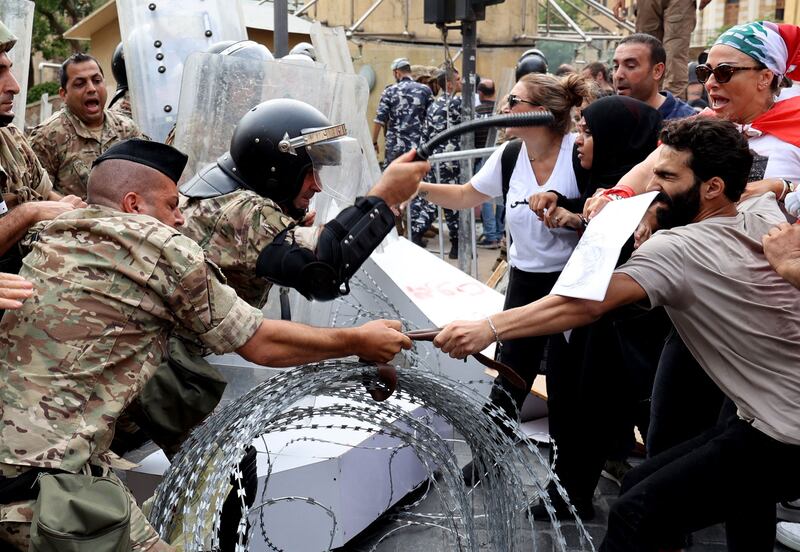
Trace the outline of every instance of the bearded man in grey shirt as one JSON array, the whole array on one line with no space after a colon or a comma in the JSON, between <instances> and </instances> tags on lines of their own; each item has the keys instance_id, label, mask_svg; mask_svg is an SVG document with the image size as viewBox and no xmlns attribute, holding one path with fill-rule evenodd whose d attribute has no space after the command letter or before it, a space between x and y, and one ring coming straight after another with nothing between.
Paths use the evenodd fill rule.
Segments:
<instances>
[{"instance_id":1,"label":"bearded man in grey shirt","mask_svg":"<svg viewBox=\"0 0 800 552\"><path fill-rule=\"evenodd\" d=\"M664 306L685 343L706 372L737 407L737 416L693 439L649 459L626 475L619 500L612 506L607 533L600 551L654 552L676 542L679 536L725 521L729 551L771 551L775 540L775 502L800 497L800 346L800 293L771 267L762 247L762 237L784 220L772 193L736 205L744 188L752 159L746 140L730 122L704 117L669 122L662 133L663 147L647 191L660 191L659 227L672 229L659 231L636 251L629 261L617 269L602 302L551 295L529 305L499 313L481 321L461 321L450 324L438 335L434 344L457 359L481 350L496 340L557 333L589 323L615 308L634 303L649 307ZM748 473L748 484L740 485L741 473Z\"/></svg>"}]
</instances>

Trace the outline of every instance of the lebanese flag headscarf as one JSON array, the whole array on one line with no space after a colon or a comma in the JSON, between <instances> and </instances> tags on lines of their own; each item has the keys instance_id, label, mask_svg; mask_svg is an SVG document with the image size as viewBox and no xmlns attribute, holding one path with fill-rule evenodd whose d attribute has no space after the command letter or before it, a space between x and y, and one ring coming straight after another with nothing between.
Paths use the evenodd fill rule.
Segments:
<instances>
[{"instance_id":1,"label":"lebanese flag headscarf","mask_svg":"<svg viewBox=\"0 0 800 552\"><path fill-rule=\"evenodd\" d=\"M758 21L732 27L721 35L715 43L729 46L747 55L764 65L783 81L787 78L800 80L800 27L787 24L778 24L767 21ZM764 134L771 134L784 141L800 148L800 97L794 97L775 103L769 110L759 116L748 125L743 125Z\"/></svg>"}]
</instances>

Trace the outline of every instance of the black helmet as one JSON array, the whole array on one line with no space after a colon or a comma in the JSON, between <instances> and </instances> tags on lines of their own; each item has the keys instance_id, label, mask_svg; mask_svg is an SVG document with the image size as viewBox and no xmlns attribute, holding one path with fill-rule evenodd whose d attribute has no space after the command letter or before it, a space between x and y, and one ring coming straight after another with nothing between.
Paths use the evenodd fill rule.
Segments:
<instances>
[{"instance_id":1,"label":"black helmet","mask_svg":"<svg viewBox=\"0 0 800 552\"><path fill-rule=\"evenodd\" d=\"M523 76L530 73L547 73L548 69L546 58L537 50L532 50L522 57L517 64L515 71L515 75L517 82Z\"/></svg>"},{"instance_id":2,"label":"black helmet","mask_svg":"<svg viewBox=\"0 0 800 552\"><path fill-rule=\"evenodd\" d=\"M285 138L296 138L308 130L331 126L330 121L320 112L309 104L293 99L272 99L259 104L244 115L237 124L232 137L229 151L217 161L221 169L253 191L284 206L290 204L300 191L307 170L311 168L312 162L305 147L296 148L293 153L279 151L279 142Z\"/></svg>"},{"instance_id":3,"label":"black helmet","mask_svg":"<svg viewBox=\"0 0 800 552\"><path fill-rule=\"evenodd\" d=\"M117 84L117 90L126 89L128 88L128 81L126 71L124 54L122 41L120 42L115 49L112 58L111 67L113 76Z\"/></svg>"},{"instance_id":4,"label":"black helmet","mask_svg":"<svg viewBox=\"0 0 800 552\"><path fill-rule=\"evenodd\" d=\"M544 53L540 50L536 48L531 48L522 53L518 59L520 61L525 58L531 55L535 55L540 57L546 61L546 57Z\"/></svg>"},{"instance_id":5,"label":"black helmet","mask_svg":"<svg viewBox=\"0 0 800 552\"><path fill-rule=\"evenodd\" d=\"M206 49L206 53L211 53L236 57L254 59L262 61L269 61L275 58L267 47L259 43L249 40L243 40L237 41L229 40L227 41L221 41L213 44Z\"/></svg>"}]
</instances>

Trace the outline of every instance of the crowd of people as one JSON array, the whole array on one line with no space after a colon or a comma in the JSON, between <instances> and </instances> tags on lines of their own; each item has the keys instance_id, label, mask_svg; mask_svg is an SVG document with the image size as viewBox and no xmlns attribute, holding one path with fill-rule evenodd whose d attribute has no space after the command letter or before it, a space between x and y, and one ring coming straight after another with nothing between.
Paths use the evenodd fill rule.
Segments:
<instances>
[{"instance_id":1,"label":"crowd of people","mask_svg":"<svg viewBox=\"0 0 800 552\"><path fill-rule=\"evenodd\" d=\"M508 216L510 277L503 313L483 320L450 324L435 343L458 359L498 341L498 357L531 383L538 373L546 372L550 435L558 450L554 469L582 520L594 518L594 491L601 473L622 483L621 499L613 506L603 550L674 550L691 543L691 532L713 523L726 522L729 550L773 550L777 502L785 512L800 493L789 465L797 452L797 378L788 375L799 350L793 344L799 329L788 314L798 307L797 274L800 226L790 224L798 214L798 101L790 79L799 77L800 45L796 26L757 21L728 29L698 61L688 65L675 25L659 33L673 33L668 49L652 34L638 33L622 38L615 49L611 71L601 62L586 65L579 78L571 66L560 66L551 76L544 53L533 48L522 55L516 69L516 84L500 102L503 113L549 110L555 121L547 128L509 129L499 147L467 183L430 177L421 186L412 206L433 205L462 210L499 199ZM548 295L589 222L608 202L653 190L660 194L621 253L605 302L595 303ZM498 376L489 399L516 418L526 396ZM640 430L649 460L632 471L627 459L634 447L634 426ZM767 472L744 493L734 479L743 469ZM560 519L570 519L570 510L551 482L548 492ZM529 510L534 519L549 519L541 502ZM399 88L387 87L381 100L403 95ZM420 126L426 125L424 105L419 108ZM790 536L787 545L800 547L800 541ZM783 350L767 359L773 346Z\"/></svg>"},{"instance_id":2,"label":"crowd of people","mask_svg":"<svg viewBox=\"0 0 800 552\"><path fill-rule=\"evenodd\" d=\"M800 377L794 371L800 335L800 225L793 224L800 208L800 98L786 92L800 72L800 29L758 21L723 32L684 89L703 84L701 111L662 87L668 66L675 82L676 62L658 38L638 32L619 41L610 71L601 63L588 64L580 74L567 65L550 74L544 53L534 48L520 56L513 89L498 100L493 80L478 79L478 116L547 110L554 116L550 125L506 129L497 148L465 183L456 161L432 172L411 150L461 120L460 75L451 65L415 81L409 59L399 57L391 66L396 82L383 91L373 126L373 144L385 131L384 174L369 192L325 225L315 225L309 202L324 187L308 148L280 148L279 143L336 123L308 104L289 99L265 101L249 110L237 124L227 153L177 188L188 157L171 146L147 139L131 119L124 83L109 110L103 68L90 54L75 54L62 63L60 93L65 106L26 136L11 124L13 96L20 91L7 54L17 39L0 22L0 308L7 309L0 323L0 544L23 551L43 536L30 526L44 508L42 477L78 474L107 478L130 505L127 522L132 550L169 550L111 469L127 467L123 453L151 438L171 457L220 400L220 376L202 356L233 351L258 364L281 367L355 354L367 361L386 362L412 345L397 321L378 320L353 328L325 329L265 318L261 310L273 284L294 288L309 299L331 300L396 223L392 208L409 204L412 241L422 245L439 205L445 208L454 258L458 252L458 210L481 206L485 232L479 246L500 248L507 215L510 274L504 309L483 320L452 322L434 340L443 352L460 359L497 341L499 358L531 384L537 375L546 372L554 470L582 519L595 517L593 497L601 471L613 471L621 482L621 497L613 504L601 551L677 550L690 544L692 531L725 521L729 550L771 551L775 541L776 503L800 498L795 459L800 458ZM607 203L650 191L659 193L620 255L603 302L549 294L592 219ZM224 551L237 546L239 496L253 504L253 477L228 495L217 535ZM527 395L498 376L487 400L515 419ZM636 425L645 438L647 459L634 469L627 464ZM547 489L559 519L571 519L570 508L552 485ZM181 387L187 370L202 391L201 401L186 399ZM260 46L225 44L212 50L224 56ZM255 453L250 449L240 464L241 473L255 474ZM542 501L528 510L534 519L550 519ZM123 83L124 63L120 47L112 67ZM391 391L392 371L384 367L376 375ZM478 132L475 146L493 145L493 135ZM458 150L458 138L433 152ZM314 57L307 44L292 55ZM751 475L745 486L736 481L745 470Z\"/></svg>"}]
</instances>

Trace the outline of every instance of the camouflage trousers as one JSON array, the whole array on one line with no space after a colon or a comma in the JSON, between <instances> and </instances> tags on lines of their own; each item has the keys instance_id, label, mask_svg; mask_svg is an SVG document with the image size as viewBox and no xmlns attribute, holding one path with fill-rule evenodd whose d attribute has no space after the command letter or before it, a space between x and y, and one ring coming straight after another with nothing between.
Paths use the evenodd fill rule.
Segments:
<instances>
[{"instance_id":1,"label":"camouflage trousers","mask_svg":"<svg viewBox=\"0 0 800 552\"><path fill-rule=\"evenodd\" d=\"M433 222L438 216L438 207L423 198L415 197L410 206L411 212L411 231L412 239L419 239L431 226ZM458 233L459 217L458 212L448 209L444 209L445 217L451 239L457 239Z\"/></svg>"}]
</instances>

